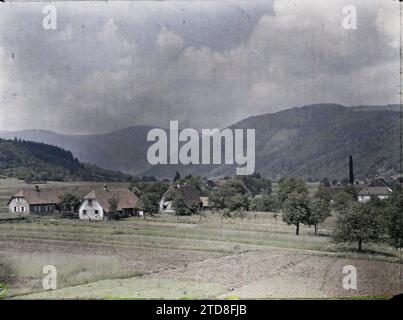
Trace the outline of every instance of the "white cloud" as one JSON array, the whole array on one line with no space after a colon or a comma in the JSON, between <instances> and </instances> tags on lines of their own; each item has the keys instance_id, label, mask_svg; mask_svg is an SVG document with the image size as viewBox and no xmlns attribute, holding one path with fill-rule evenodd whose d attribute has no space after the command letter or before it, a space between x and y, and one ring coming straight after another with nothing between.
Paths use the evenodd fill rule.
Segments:
<instances>
[{"instance_id":1,"label":"white cloud","mask_svg":"<svg viewBox=\"0 0 403 320\"><path fill-rule=\"evenodd\" d=\"M157 40L158 49L159 49L162 54L166 55L170 58L175 56L180 53L184 45L183 39L179 36L165 27L163 27L158 35Z\"/></svg>"},{"instance_id":2,"label":"white cloud","mask_svg":"<svg viewBox=\"0 0 403 320\"><path fill-rule=\"evenodd\" d=\"M113 40L113 41L117 39L118 37L118 26L115 24L114 19L110 18L109 18L107 22L104 25L101 31L98 33L97 38L98 40L106 42Z\"/></svg>"}]
</instances>

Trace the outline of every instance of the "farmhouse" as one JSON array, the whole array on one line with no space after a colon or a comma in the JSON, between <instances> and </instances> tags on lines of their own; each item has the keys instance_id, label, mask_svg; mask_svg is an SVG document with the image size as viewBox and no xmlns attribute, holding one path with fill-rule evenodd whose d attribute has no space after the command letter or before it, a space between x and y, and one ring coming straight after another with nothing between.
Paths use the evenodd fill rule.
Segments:
<instances>
[{"instance_id":1,"label":"farmhouse","mask_svg":"<svg viewBox=\"0 0 403 320\"><path fill-rule=\"evenodd\" d=\"M49 189L40 189L39 186L35 186L35 188L26 188L21 190L10 198L8 202L9 211L19 213L50 213L54 212L59 211L59 203L63 190Z\"/></svg>"},{"instance_id":2,"label":"farmhouse","mask_svg":"<svg viewBox=\"0 0 403 320\"><path fill-rule=\"evenodd\" d=\"M134 193L127 189L109 189L105 185L103 190L94 190L86 195L79 209L79 219L94 220L101 220L117 216L144 215L138 198ZM117 206L113 210L113 203Z\"/></svg>"},{"instance_id":3,"label":"farmhouse","mask_svg":"<svg viewBox=\"0 0 403 320\"><path fill-rule=\"evenodd\" d=\"M165 193L162 197L159 204L159 208L161 213L168 213L175 214L175 209L172 204L172 197L176 191L181 193L184 199L186 205L190 207L192 205L196 204L200 209L202 205L202 201L200 199L200 192L194 187L190 185L179 185L170 187Z\"/></svg>"},{"instance_id":4,"label":"farmhouse","mask_svg":"<svg viewBox=\"0 0 403 320\"><path fill-rule=\"evenodd\" d=\"M380 179L373 179L368 185L361 189L358 193L358 201L362 203L365 203L371 200L371 196L375 196L379 198L380 199L385 199L389 197L392 193L392 189L384 182Z\"/></svg>"}]
</instances>

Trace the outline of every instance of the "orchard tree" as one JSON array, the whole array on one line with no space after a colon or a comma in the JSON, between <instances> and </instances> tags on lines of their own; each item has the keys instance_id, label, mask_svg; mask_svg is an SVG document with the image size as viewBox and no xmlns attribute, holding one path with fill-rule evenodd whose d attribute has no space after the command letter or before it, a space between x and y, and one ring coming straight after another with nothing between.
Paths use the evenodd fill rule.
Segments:
<instances>
[{"instance_id":1,"label":"orchard tree","mask_svg":"<svg viewBox=\"0 0 403 320\"><path fill-rule=\"evenodd\" d=\"M323 223L330 215L330 203L323 198L319 197L313 197L310 201L309 206L310 204L310 211L308 219L308 224L312 226L313 225L314 227L315 235L318 235L318 232L319 224Z\"/></svg>"},{"instance_id":2,"label":"orchard tree","mask_svg":"<svg viewBox=\"0 0 403 320\"><path fill-rule=\"evenodd\" d=\"M275 195L268 195L266 194L261 196L256 196L251 200L250 205L250 209L254 211L267 212L272 212L278 210L278 203Z\"/></svg>"},{"instance_id":3,"label":"orchard tree","mask_svg":"<svg viewBox=\"0 0 403 320\"><path fill-rule=\"evenodd\" d=\"M117 212L118 208L119 200L117 196L113 195L108 201L109 209L109 219L116 219L117 217Z\"/></svg>"},{"instance_id":4,"label":"orchard tree","mask_svg":"<svg viewBox=\"0 0 403 320\"><path fill-rule=\"evenodd\" d=\"M385 210L385 227L387 235L387 243L397 250L403 247L403 190L398 190L393 193L391 197L388 201Z\"/></svg>"},{"instance_id":5,"label":"orchard tree","mask_svg":"<svg viewBox=\"0 0 403 320\"><path fill-rule=\"evenodd\" d=\"M154 192L148 192L141 195L140 199L143 205L144 211L150 214L157 213L159 212L159 203L160 197L158 193Z\"/></svg>"},{"instance_id":6,"label":"orchard tree","mask_svg":"<svg viewBox=\"0 0 403 320\"><path fill-rule=\"evenodd\" d=\"M81 204L81 201L80 197L71 193L66 193L61 196L60 199L59 205L62 210L66 210L69 212L74 212L78 210Z\"/></svg>"},{"instance_id":7,"label":"orchard tree","mask_svg":"<svg viewBox=\"0 0 403 320\"><path fill-rule=\"evenodd\" d=\"M343 191L341 191L337 193L334 198L334 204L333 206L335 210L339 213L343 213L346 209L349 203L353 201L354 201L354 199L352 195Z\"/></svg>"},{"instance_id":8,"label":"orchard tree","mask_svg":"<svg viewBox=\"0 0 403 320\"><path fill-rule=\"evenodd\" d=\"M285 178L281 180L280 180L279 184L278 199L280 203L282 203L287 199L290 194L295 193L301 194L305 196L306 198L308 195L308 190L306 185L304 181L300 179L294 178Z\"/></svg>"},{"instance_id":9,"label":"orchard tree","mask_svg":"<svg viewBox=\"0 0 403 320\"><path fill-rule=\"evenodd\" d=\"M282 216L283 221L289 225L296 225L296 235L299 235L300 224L309 222L310 208L309 204L308 197L303 193L292 192L292 193L288 195L286 199L283 203L282 208L283 213Z\"/></svg>"},{"instance_id":10,"label":"orchard tree","mask_svg":"<svg viewBox=\"0 0 403 320\"><path fill-rule=\"evenodd\" d=\"M357 243L358 247L358 251L362 251L362 243L378 242L381 238L381 227L377 216L375 212L369 204L364 204L357 202L349 201L344 210L338 215L336 223L336 228L333 235L334 240L338 243L344 242L351 243Z\"/></svg>"}]
</instances>

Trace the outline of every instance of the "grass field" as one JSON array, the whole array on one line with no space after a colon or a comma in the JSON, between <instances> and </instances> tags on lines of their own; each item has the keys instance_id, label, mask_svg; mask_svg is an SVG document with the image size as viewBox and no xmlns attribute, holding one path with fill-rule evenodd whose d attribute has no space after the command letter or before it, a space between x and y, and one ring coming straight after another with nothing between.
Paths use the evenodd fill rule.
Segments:
<instances>
[{"instance_id":1,"label":"grass field","mask_svg":"<svg viewBox=\"0 0 403 320\"><path fill-rule=\"evenodd\" d=\"M20 220L9 220L16 215L6 213L6 202L9 196L25 184L16 180L0 180L0 282L6 282L9 288L9 298L79 298L124 299L162 298L166 299L199 298L223 299L228 298L309 298L386 297L401 292L401 265L395 251L382 245L365 246L365 253L357 253L354 246L342 246L332 243L330 236L335 220L330 217L320 229L320 236L314 236L312 228L302 227L300 236L296 236L294 228L283 224L280 215L276 220L271 213L248 212L246 219L222 220L220 216L211 213L201 218L197 216L176 218L171 216L133 217L117 221L93 222L63 219L57 216L40 216L30 215ZM42 287L42 268L46 265L54 265L57 269L57 290L45 291ZM344 265L354 265L357 270L357 290L345 290L342 284L344 275L342 271ZM79 188L85 193L95 187L101 188L101 183L51 183L41 187L55 186L67 188Z\"/></svg>"}]
</instances>

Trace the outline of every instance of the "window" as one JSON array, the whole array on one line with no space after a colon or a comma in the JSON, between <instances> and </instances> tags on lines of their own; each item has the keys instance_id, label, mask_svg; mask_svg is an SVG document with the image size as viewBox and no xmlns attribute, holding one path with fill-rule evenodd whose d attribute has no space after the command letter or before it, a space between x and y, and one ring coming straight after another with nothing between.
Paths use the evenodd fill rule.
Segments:
<instances>
[{"instance_id":1,"label":"window","mask_svg":"<svg viewBox=\"0 0 403 320\"><path fill-rule=\"evenodd\" d=\"M17 207L14 207L14 212L17 212Z\"/></svg>"},{"instance_id":2,"label":"window","mask_svg":"<svg viewBox=\"0 0 403 320\"><path fill-rule=\"evenodd\" d=\"M89 206L92 206L92 199L89 199L88 202Z\"/></svg>"},{"instance_id":3,"label":"window","mask_svg":"<svg viewBox=\"0 0 403 320\"><path fill-rule=\"evenodd\" d=\"M24 212L25 211L25 207L23 205L21 208L21 212Z\"/></svg>"},{"instance_id":4,"label":"window","mask_svg":"<svg viewBox=\"0 0 403 320\"><path fill-rule=\"evenodd\" d=\"M95 210L95 215L98 215L99 211L97 210Z\"/></svg>"},{"instance_id":5,"label":"window","mask_svg":"<svg viewBox=\"0 0 403 320\"><path fill-rule=\"evenodd\" d=\"M85 215L87 214L86 210L83 210L82 214L83 212L83 215Z\"/></svg>"}]
</instances>

